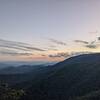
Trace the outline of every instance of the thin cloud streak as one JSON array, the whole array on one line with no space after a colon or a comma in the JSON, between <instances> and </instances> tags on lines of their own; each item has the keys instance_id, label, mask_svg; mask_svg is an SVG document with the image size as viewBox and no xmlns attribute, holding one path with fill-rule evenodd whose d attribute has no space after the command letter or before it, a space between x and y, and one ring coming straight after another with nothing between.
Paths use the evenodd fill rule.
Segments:
<instances>
[{"instance_id":1,"label":"thin cloud streak","mask_svg":"<svg viewBox=\"0 0 100 100\"><path fill-rule=\"evenodd\" d=\"M74 42L79 43L88 44L89 42L81 40L74 40Z\"/></svg>"},{"instance_id":2,"label":"thin cloud streak","mask_svg":"<svg viewBox=\"0 0 100 100\"><path fill-rule=\"evenodd\" d=\"M14 50L6 49L2 48L1 50L0 48L0 55L4 55L15 56L29 56L34 54L27 52L18 52Z\"/></svg>"},{"instance_id":3,"label":"thin cloud streak","mask_svg":"<svg viewBox=\"0 0 100 100\"><path fill-rule=\"evenodd\" d=\"M89 52L87 51L85 52L74 52L68 53L70 52L64 52L53 54L47 55L51 58L68 58L74 56L80 55L83 54L88 54L93 52Z\"/></svg>"},{"instance_id":4,"label":"thin cloud streak","mask_svg":"<svg viewBox=\"0 0 100 100\"><path fill-rule=\"evenodd\" d=\"M13 52L1 51L3 52L0 51L1 56L2 55L6 55L15 56L29 56L34 54L31 53L23 53Z\"/></svg>"},{"instance_id":5,"label":"thin cloud streak","mask_svg":"<svg viewBox=\"0 0 100 100\"><path fill-rule=\"evenodd\" d=\"M95 49L99 47L95 44L90 44L88 45L84 46L91 49Z\"/></svg>"},{"instance_id":6,"label":"thin cloud streak","mask_svg":"<svg viewBox=\"0 0 100 100\"><path fill-rule=\"evenodd\" d=\"M100 42L99 44L100 40L100 38L99 36L96 40L89 42L81 40L74 40L75 43L80 43L85 45L81 45L83 46L90 49L98 49L96 48L100 47Z\"/></svg>"},{"instance_id":7,"label":"thin cloud streak","mask_svg":"<svg viewBox=\"0 0 100 100\"><path fill-rule=\"evenodd\" d=\"M27 51L33 51L31 50L40 51L45 51L45 50L35 47L31 46L30 44L19 42L11 41L0 39L0 47L8 48L20 50Z\"/></svg>"},{"instance_id":8,"label":"thin cloud streak","mask_svg":"<svg viewBox=\"0 0 100 100\"><path fill-rule=\"evenodd\" d=\"M11 49L19 50L24 51L29 51L29 50L22 48L14 46L4 45L0 45L0 47Z\"/></svg>"},{"instance_id":9,"label":"thin cloud streak","mask_svg":"<svg viewBox=\"0 0 100 100\"><path fill-rule=\"evenodd\" d=\"M52 54L48 56L52 58L57 58L62 57L66 58L70 55L69 54L68 52L60 52L62 53Z\"/></svg>"},{"instance_id":10,"label":"thin cloud streak","mask_svg":"<svg viewBox=\"0 0 100 100\"><path fill-rule=\"evenodd\" d=\"M67 44L66 43L55 39L49 38L49 41L54 43L60 45L66 46Z\"/></svg>"}]
</instances>

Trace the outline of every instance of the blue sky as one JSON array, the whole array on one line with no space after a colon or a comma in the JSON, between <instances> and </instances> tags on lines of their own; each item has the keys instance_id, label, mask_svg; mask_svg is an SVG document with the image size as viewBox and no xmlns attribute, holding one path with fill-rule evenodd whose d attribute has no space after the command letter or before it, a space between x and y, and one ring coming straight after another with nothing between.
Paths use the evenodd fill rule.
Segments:
<instances>
[{"instance_id":1,"label":"blue sky","mask_svg":"<svg viewBox=\"0 0 100 100\"><path fill-rule=\"evenodd\" d=\"M98 0L0 0L0 39L2 39L7 42L7 41L14 42L19 42L29 44L31 48L32 47L45 50L46 51L38 51L34 50L29 51L15 50L14 48L2 47L1 45L0 49L1 55L0 60L8 60L8 58L11 60L47 60L44 58L48 58L48 60L55 59L53 60L57 60L60 58L56 58L48 57L46 56L53 55L58 55L64 53L64 54L69 52L80 52L89 51L89 52L93 51L99 52L100 48L99 47L97 48L98 43L97 42L99 41L94 42L95 48L89 48L88 44L86 44L76 43L72 41L78 40L82 40L87 41L91 44L91 42L96 40L99 36L100 20L100 1ZM23 57L21 54L24 52L27 55ZM32 56L28 56L27 53L32 53L32 55L30 54ZM14 51L15 55L10 55L12 51L13 53ZM61 42L66 44L68 45L62 45ZM10 53L6 53L9 49ZM1 52L5 50L5 54ZM2 43L0 44L4 45L6 44ZM52 41L52 40L56 40L57 41ZM50 48L49 49L49 50L46 49ZM16 55L18 53L20 54ZM58 50L53 50L56 49Z\"/></svg>"}]
</instances>

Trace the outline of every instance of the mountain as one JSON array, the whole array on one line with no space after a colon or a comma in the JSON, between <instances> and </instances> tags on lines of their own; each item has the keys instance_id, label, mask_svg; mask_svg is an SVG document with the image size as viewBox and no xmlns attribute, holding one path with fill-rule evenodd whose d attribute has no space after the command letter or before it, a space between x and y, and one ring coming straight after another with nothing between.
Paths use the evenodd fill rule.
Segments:
<instances>
[{"instance_id":1,"label":"mountain","mask_svg":"<svg viewBox=\"0 0 100 100\"><path fill-rule=\"evenodd\" d=\"M57 63L58 62L54 62L42 61L2 61L1 63L0 61L0 65L3 64L10 66L19 67L17 66L27 65L32 66L41 65L45 65L45 66L49 65L53 65Z\"/></svg>"},{"instance_id":2,"label":"mountain","mask_svg":"<svg viewBox=\"0 0 100 100\"><path fill-rule=\"evenodd\" d=\"M28 73L32 71L39 69L37 68L45 67L45 65L23 65L19 66L16 67L14 66L9 66L5 68L3 68L0 70L0 74L21 74Z\"/></svg>"},{"instance_id":3,"label":"mountain","mask_svg":"<svg viewBox=\"0 0 100 100\"><path fill-rule=\"evenodd\" d=\"M9 64L1 63L0 61L0 70L4 68L10 67L9 66Z\"/></svg>"},{"instance_id":4,"label":"mountain","mask_svg":"<svg viewBox=\"0 0 100 100\"><path fill-rule=\"evenodd\" d=\"M95 92L100 90L100 54L98 53L96 54L86 54L73 57L70 58L53 66L52 65L46 73L42 73L39 77L39 73L37 77L34 79L30 81L32 82L27 82L28 86L29 85L27 89L26 90L27 95L23 97L23 100L76 100L77 97L79 97L83 100L86 100L82 98L90 93L91 95L92 91L95 95L94 91ZM99 95L99 92L98 93Z\"/></svg>"},{"instance_id":5,"label":"mountain","mask_svg":"<svg viewBox=\"0 0 100 100\"><path fill-rule=\"evenodd\" d=\"M30 82L30 81L35 79L35 78L39 76L39 77L44 73L48 72L48 69L49 71L51 64L50 66L40 65L33 65L35 66L27 65L21 65L23 66L13 67L13 66L1 69L0 72L0 84L2 82L3 83L7 83L11 86L19 87L20 87L20 84L22 84L21 87L26 88L25 85L28 86L29 86L29 83L27 84L24 83ZM14 84L18 84L18 86L17 85L15 86L16 85Z\"/></svg>"},{"instance_id":6,"label":"mountain","mask_svg":"<svg viewBox=\"0 0 100 100\"><path fill-rule=\"evenodd\" d=\"M15 67L13 68L11 67L3 69L2 70L0 73L0 82L8 83L9 84L11 88L18 89L22 89L25 91L25 95L19 100L100 100L100 54L98 53L94 54L86 54L72 57L56 64L55 65L45 66L39 65L41 66L34 66L34 67L29 65L25 66Z\"/></svg>"},{"instance_id":7,"label":"mountain","mask_svg":"<svg viewBox=\"0 0 100 100\"><path fill-rule=\"evenodd\" d=\"M25 62L19 61L21 62L17 62L11 61L13 62L10 61L8 62L0 62L0 74L20 74L27 73L31 71L39 68L40 67L50 66L55 64L58 62L41 62L43 61L39 62L27 62L23 61Z\"/></svg>"}]
</instances>

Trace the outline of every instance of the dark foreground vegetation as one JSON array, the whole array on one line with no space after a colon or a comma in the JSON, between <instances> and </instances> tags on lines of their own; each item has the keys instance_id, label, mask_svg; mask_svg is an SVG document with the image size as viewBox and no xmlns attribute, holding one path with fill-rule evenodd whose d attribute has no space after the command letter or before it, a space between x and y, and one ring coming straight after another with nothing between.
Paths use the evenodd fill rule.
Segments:
<instances>
[{"instance_id":1,"label":"dark foreground vegetation","mask_svg":"<svg viewBox=\"0 0 100 100\"><path fill-rule=\"evenodd\" d=\"M100 54L84 54L86 55L82 55L70 58L64 61L52 66L44 66L40 67L40 66L33 69L30 72L15 74L14 73L10 75L11 74L0 74L0 79L3 83L7 83L10 85L0 85L0 100L100 100Z\"/></svg>"},{"instance_id":2,"label":"dark foreground vegetation","mask_svg":"<svg viewBox=\"0 0 100 100\"><path fill-rule=\"evenodd\" d=\"M1 85L0 83L0 100L20 100L22 96L23 97L25 94L26 93L22 90L16 90L8 87L8 84L6 84L2 83Z\"/></svg>"}]
</instances>

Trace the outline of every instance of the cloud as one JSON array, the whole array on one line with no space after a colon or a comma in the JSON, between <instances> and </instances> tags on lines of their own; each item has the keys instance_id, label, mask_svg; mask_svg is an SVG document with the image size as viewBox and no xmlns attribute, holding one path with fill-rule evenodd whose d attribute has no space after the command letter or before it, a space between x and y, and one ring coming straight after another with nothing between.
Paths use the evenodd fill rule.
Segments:
<instances>
[{"instance_id":1,"label":"cloud","mask_svg":"<svg viewBox=\"0 0 100 100\"><path fill-rule=\"evenodd\" d=\"M47 47L49 48L45 48L48 52L48 50L51 51L58 51L58 49L56 48L51 48Z\"/></svg>"},{"instance_id":2,"label":"cloud","mask_svg":"<svg viewBox=\"0 0 100 100\"><path fill-rule=\"evenodd\" d=\"M90 49L95 49L99 47L100 46L96 40L89 42L81 40L76 40L73 42L85 44L81 46L83 46ZM98 41L100 38L100 37L98 37Z\"/></svg>"},{"instance_id":3,"label":"cloud","mask_svg":"<svg viewBox=\"0 0 100 100\"><path fill-rule=\"evenodd\" d=\"M66 46L67 44L66 43L55 39L49 38L49 41L54 43L60 45Z\"/></svg>"},{"instance_id":4,"label":"cloud","mask_svg":"<svg viewBox=\"0 0 100 100\"><path fill-rule=\"evenodd\" d=\"M25 43L21 42L11 41L0 39L0 55L4 55L17 56L28 56L33 55L33 51L35 51L42 52L46 50L40 48L34 47L30 44Z\"/></svg>"},{"instance_id":5,"label":"cloud","mask_svg":"<svg viewBox=\"0 0 100 100\"><path fill-rule=\"evenodd\" d=\"M88 42L86 41L80 40L76 40L73 42L79 43L88 44Z\"/></svg>"},{"instance_id":6,"label":"cloud","mask_svg":"<svg viewBox=\"0 0 100 100\"><path fill-rule=\"evenodd\" d=\"M28 50L32 50L39 51L44 51L46 50L34 47L26 46L20 46Z\"/></svg>"},{"instance_id":7,"label":"cloud","mask_svg":"<svg viewBox=\"0 0 100 100\"><path fill-rule=\"evenodd\" d=\"M58 49L54 48L50 48L47 50L58 51Z\"/></svg>"},{"instance_id":8,"label":"cloud","mask_svg":"<svg viewBox=\"0 0 100 100\"><path fill-rule=\"evenodd\" d=\"M91 34L97 34L98 32L98 30L97 30L93 32L88 32Z\"/></svg>"},{"instance_id":9,"label":"cloud","mask_svg":"<svg viewBox=\"0 0 100 100\"><path fill-rule=\"evenodd\" d=\"M98 37L99 42L100 41L100 37Z\"/></svg>"},{"instance_id":10,"label":"cloud","mask_svg":"<svg viewBox=\"0 0 100 100\"><path fill-rule=\"evenodd\" d=\"M69 57L69 53L67 52L60 52L62 53L52 54L48 56L52 58L57 58L61 57L65 58Z\"/></svg>"},{"instance_id":11,"label":"cloud","mask_svg":"<svg viewBox=\"0 0 100 100\"><path fill-rule=\"evenodd\" d=\"M58 51L60 50L56 47L58 46L52 45L48 45L48 47L43 48L47 51Z\"/></svg>"},{"instance_id":12,"label":"cloud","mask_svg":"<svg viewBox=\"0 0 100 100\"><path fill-rule=\"evenodd\" d=\"M41 56L45 57L47 55L42 54Z\"/></svg>"},{"instance_id":13,"label":"cloud","mask_svg":"<svg viewBox=\"0 0 100 100\"><path fill-rule=\"evenodd\" d=\"M88 54L93 52L84 51L86 52L70 52L72 53L67 52L63 52L55 54L50 54L49 57L52 58L68 58L74 56L80 55L83 54Z\"/></svg>"},{"instance_id":14,"label":"cloud","mask_svg":"<svg viewBox=\"0 0 100 100\"><path fill-rule=\"evenodd\" d=\"M88 45L84 46L91 49L95 49L99 47L95 44L90 44Z\"/></svg>"},{"instance_id":15,"label":"cloud","mask_svg":"<svg viewBox=\"0 0 100 100\"><path fill-rule=\"evenodd\" d=\"M21 47L15 46L11 45L13 46L8 45L0 44L0 47L5 48L18 50L25 51L30 51L27 49L25 49Z\"/></svg>"},{"instance_id":16,"label":"cloud","mask_svg":"<svg viewBox=\"0 0 100 100\"><path fill-rule=\"evenodd\" d=\"M29 56L33 54L31 53L21 53L13 52L9 52L5 51L7 52L2 51L1 53L0 51L0 54L4 55L17 56Z\"/></svg>"},{"instance_id":17,"label":"cloud","mask_svg":"<svg viewBox=\"0 0 100 100\"><path fill-rule=\"evenodd\" d=\"M94 52L86 51L82 51L84 52L72 52L71 51L70 56L75 56L85 54L89 54Z\"/></svg>"},{"instance_id":18,"label":"cloud","mask_svg":"<svg viewBox=\"0 0 100 100\"><path fill-rule=\"evenodd\" d=\"M11 41L0 39L0 47L12 49L15 49L25 51L34 51L32 50L39 51L45 51L45 50L40 48L34 47L32 45L25 43L19 42Z\"/></svg>"},{"instance_id":19,"label":"cloud","mask_svg":"<svg viewBox=\"0 0 100 100\"><path fill-rule=\"evenodd\" d=\"M51 45L48 47L55 48L57 47L55 45Z\"/></svg>"},{"instance_id":20,"label":"cloud","mask_svg":"<svg viewBox=\"0 0 100 100\"><path fill-rule=\"evenodd\" d=\"M21 53L13 50L5 49L0 49L0 55L4 55L17 56L27 56L34 55L31 53L26 53L28 52Z\"/></svg>"}]
</instances>

